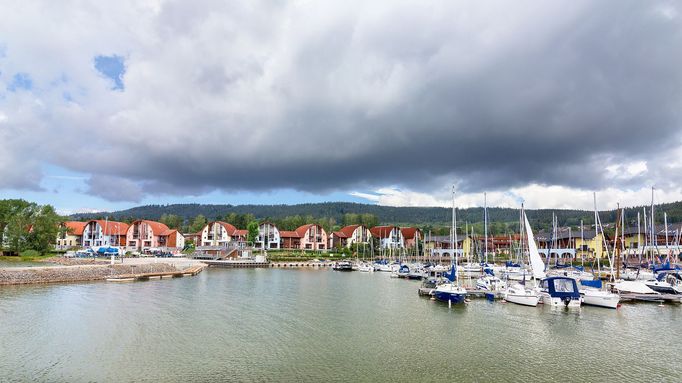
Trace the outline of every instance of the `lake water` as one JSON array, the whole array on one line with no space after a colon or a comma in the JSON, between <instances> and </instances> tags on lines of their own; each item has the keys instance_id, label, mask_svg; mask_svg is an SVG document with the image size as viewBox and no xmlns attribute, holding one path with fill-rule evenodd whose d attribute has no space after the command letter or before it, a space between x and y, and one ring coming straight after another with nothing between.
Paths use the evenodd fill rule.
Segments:
<instances>
[{"instance_id":1,"label":"lake water","mask_svg":"<svg viewBox=\"0 0 682 383\"><path fill-rule=\"evenodd\" d=\"M315 381L523 381L682 381L681 345L682 309L679 305L625 304L619 311L587 307L575 312L540 307L534 308L477 300L454 308L416 295L417 282L389 278L388 274L345 273L321 270L237 269L209 269L195 277L125 284L103 283L0 287L0 381Z\"/></svg>"}]
</instances>

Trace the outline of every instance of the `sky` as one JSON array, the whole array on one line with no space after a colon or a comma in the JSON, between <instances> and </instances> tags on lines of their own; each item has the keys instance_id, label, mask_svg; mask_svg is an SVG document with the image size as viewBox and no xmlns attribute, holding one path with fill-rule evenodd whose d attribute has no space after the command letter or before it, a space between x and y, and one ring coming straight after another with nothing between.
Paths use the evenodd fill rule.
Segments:
<instances>
[{"instance_id":1,"label":"sky","mask_svg":"<svg viewBox=\"0 0 682 383\"><path fill-rule=\"evenodd\" d=\"M108 2L0 0L0 198L21 198L51 204L64 213L122 209L143 204L189 203L267 204L348 201L397 206L449 206L453 184L458 207L481 206L486 192L488 206L591 209L596 191L600 209L648 204L654 186L656 202L682 201L682 5L673 1L351 1L180 1L144 0Z\"/></svg>"}]
</instances>

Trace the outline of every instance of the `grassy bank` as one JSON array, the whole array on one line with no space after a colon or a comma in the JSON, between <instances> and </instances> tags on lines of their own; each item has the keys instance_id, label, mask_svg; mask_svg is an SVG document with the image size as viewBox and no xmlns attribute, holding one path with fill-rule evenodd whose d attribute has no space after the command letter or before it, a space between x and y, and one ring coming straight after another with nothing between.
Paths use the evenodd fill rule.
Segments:
<instances>
[{"instance_id":1,"label":"grassy bank","mask_svg":"<svg viewBox=\"0 0 682 383\"><path fill-rule=\"evenodd\" d=\"M44 254L36 253L29 253L27 254L21 254L17 256L0 256L0 261L7 262L44 262L48 261L58 254L48 253Z\"/></svg>"}]
</instances>

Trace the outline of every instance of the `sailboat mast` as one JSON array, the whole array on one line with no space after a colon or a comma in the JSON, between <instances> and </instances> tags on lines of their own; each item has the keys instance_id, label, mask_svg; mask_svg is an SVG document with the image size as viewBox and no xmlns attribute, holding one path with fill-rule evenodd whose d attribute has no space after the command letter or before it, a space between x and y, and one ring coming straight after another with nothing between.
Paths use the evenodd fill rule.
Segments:
<instances>
[{"instance_id":1,"label":"sailboat mast","mask_svg":"<svg viewBox=\"0 0 682 383\"><path fill-rule=\"evenodd\" d=\"M488 229L487 224L488 226L487 201L487 193L484 192L484 237L485 243L484 247L485 255L485 262L487 266L488 260Z\"/></svg>"},{"instance_id":2,"label":"sailboat mast","mask_svg":"<svg viewBox=\"0 0 682 383\"><path fill-rule=\"evenodd\" d=\"M598 216L596 200L596 192L593 192L594 213L595 229L594 237L595 247L595 254L597 262L598 271L598 275L601 276L600 263L600 258L597 253L597 239L599 223L598 222ZM598 245L601 246L601 244Z\"/></svg>"},{"instance_id":3,"label":"sailboat mast","mask_svg":"<svg viewBox=\"0 0 682 383\"><path fill-rule=\"evenodd\" d=\"M614 252L613 257L616 262L616 279L620 279L620 247L618 243L619 239L619 226L621 226L622 212L618 203L617 207L617 211L616 226L614 240ZM611 267L613 270L613 262L609 262L611 263Z\"/></svg>"},{"instance_id":4,"label":"sailboat mast","mask_svg":"<svg viewBox=\"0 0 682 383\"><path fill-rule=\"evenodd\" d=\"M642 260L641 253L641 249L642 245L641 243L640 218L640 214L641 213L637 212L637 240L638 250L637 248L638 258L639 264L641 265Z\"/></svg>"},{"instance_id":5,"label":"sailboat mast","mask_svg":"<svg viewBox=\"0 0 682 383\"><path fill-rule=\"evenodd\" d=\"M581 259L581 267L585 268L584 267L584 255L582 251L582 250L584 247L584 230L583 221L582 218L580 223L581 239L581 247L580 251Z\"/></svg>"}]
</instances>

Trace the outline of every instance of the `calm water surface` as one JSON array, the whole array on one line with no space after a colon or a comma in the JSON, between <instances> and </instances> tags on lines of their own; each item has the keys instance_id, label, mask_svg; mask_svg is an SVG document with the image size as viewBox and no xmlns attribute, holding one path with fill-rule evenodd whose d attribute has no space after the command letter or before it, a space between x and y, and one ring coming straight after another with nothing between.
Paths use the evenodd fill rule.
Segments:
<instances>
[{"instance_id":1,"label":"calm water surface","mask_svg":"<svg viewBox=\"0 0 682 383\"><path fill-rule=\"evenodd\" d=\"M587 307L575 312L478 301L449 309L446 305L416 296L419 283L389 278L387 274L343 273L329 271L261 269L207 270L195 277L125 284L101 283L9 287L0 287L0 381L390 381L394 382L421 381L682 381L681 351L682 306L642 304L624 305L619 311Z\"/></svg>"}]
</instances>

